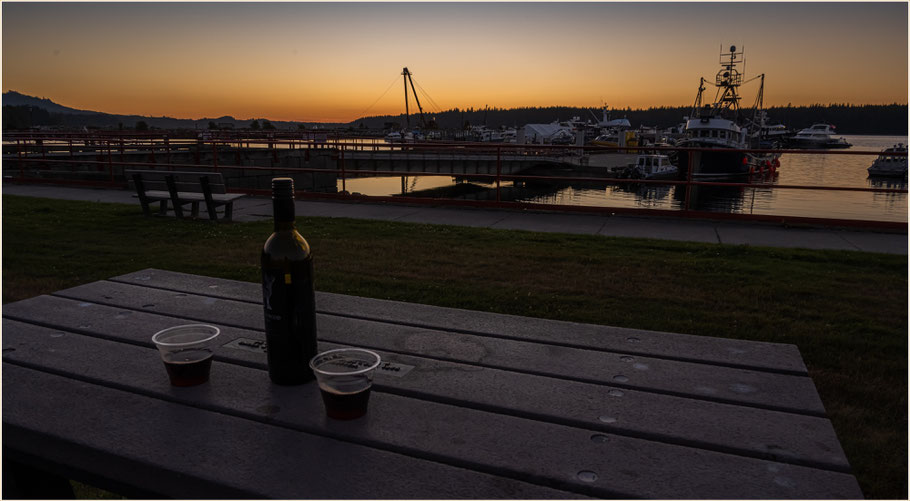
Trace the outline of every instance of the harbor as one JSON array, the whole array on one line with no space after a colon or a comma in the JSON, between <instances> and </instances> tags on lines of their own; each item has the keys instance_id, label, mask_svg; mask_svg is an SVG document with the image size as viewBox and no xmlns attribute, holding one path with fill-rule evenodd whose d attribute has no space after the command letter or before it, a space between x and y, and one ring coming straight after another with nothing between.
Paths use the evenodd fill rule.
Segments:
<instances>
[{"instance_id":1,"label":"harbor","mask_svg":"<svg viewBox=\"0 0 910 501\"><path fill-rule=\"evenodd\" d=\"M598 147L599 151L577 146L470 143L445 143L389 144L380 139L300 136L296 139L231 138L194 139L164 136L42 135L30 134L5 134L3 173L5 182L73 183L125 187L125 168L215 170L223 173L233 191L254 193L266 189L272 176L285 174L294 177L303 196L336 197L364 197L406 203L422 198L438 204L468 202L501 203L581 210L618 211L669 214L691 211L710 216L770 217L907 223L907 177L869 176L868 169L880 151L906 139L898 136L849 136L854 148L835 150L781 150L779 169L725 180L690 180L680 174L664 179L628 179L621 174L641 156L668 153L663 147L635 148Z\"/></svg>"}]
</instances>

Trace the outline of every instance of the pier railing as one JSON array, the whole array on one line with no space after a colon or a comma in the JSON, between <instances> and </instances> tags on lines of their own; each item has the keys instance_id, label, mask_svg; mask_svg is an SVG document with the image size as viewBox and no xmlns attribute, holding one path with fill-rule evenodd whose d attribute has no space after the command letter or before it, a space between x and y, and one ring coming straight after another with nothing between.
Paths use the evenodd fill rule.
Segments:
<instances>
[{"instance_id":1,"label":"pier railing","mask_svg":"<svg viewBox=\"0 0 910 501\"><path fill-rule=\"evenodd\" d=\"M908 223L880 220L808 217L779 214L753 214L696 210L692 202L692 191L700 186L751 188L778 190L832 191L907 194L905 182L895 188L777 184L774 180L774 167L762 168L745 179L715 181L694 179L690 169L685 179L625 179L617 176L620 170L591 166L591 160L605 154L672 153L689 156L688 165L692 165L696 155L707 149L651 146L618 147L498 143L442 142L389 143L380 138L365 138L314 131L264 131L257 133L237 131L123 133L118 131L92 132L32 132L3 134L3 182L45 183L115 188L126 188L123 169L204 170L275 176L305 173L334 174L341 186L325 191L298 191L298 197L342 200L483 207L757 221L811 225L872 227L905 232ZM508 182L591 183L601 185L658 185L684 187L685 193L679 209L665 209L592 205L572 205L504 200L502 183ZM425 196L379 196L348 193L347 186L349 180L368 176L455 177L484 181L492 186L496 196L487 200L468 200L437 195ZM367 168L351 168L352 158L364 154L372 154L392 162L405 160L410 165L427 165L428 160L444 155L467 162L485 162L486 171L464 172ZM522 160L554 162L566 166L564 174L504 173L503 164ZM288 154L287 150L300 150L308 156L313 151L329 154L330 165L317 167L282 166L280 156ZM773 153L803 155L863 155L871 158L880 155L881 151L788 149L784 150L748 149L741 153ZM227 176L230 191L264 195L270 193L264 188L230 186L231 176ZM242 152L258 152L262 165L243 164ZM233 156L234 162L218 161Z\"/></svg>"}]
</instances>

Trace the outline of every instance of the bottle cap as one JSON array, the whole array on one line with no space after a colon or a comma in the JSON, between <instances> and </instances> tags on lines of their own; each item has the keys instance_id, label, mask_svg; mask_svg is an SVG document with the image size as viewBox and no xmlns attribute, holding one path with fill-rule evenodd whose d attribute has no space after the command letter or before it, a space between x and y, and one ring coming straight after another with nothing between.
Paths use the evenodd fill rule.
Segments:
<instances>
[{"instance_id":1,"label":"bottle cap","mask_svg":"<svg viewBox=\"0 0 910 501\"><path fill-rule=\"evenodd\" d=\"M272 178L272 198L277 199L281 198L290 199L294 199L294 190L293 179L288 177Z\"/></svg>"}]
</instances>

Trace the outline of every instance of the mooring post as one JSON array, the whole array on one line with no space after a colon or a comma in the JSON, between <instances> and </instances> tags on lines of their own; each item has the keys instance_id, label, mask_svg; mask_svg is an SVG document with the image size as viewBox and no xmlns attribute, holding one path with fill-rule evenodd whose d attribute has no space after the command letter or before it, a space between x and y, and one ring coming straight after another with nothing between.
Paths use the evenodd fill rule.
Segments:
<instances>
[{"instance_id":1,"label":"mooring post","mask_svg":"<svg viewBox=\"0 0 910 501\"><path fill-rule=\"evenodd\" d=\"M501 203L501 192L500 188L501 180L501 147L497 146L497 167L496 190L496 201Z\"/></svg>"},{"instance_id":2,"label":"mooring post","mask_svg":"<svg viewBox=\"0 0 910 501\"><path fill-rule=\"evenodd\" d=\"M345 162L344 153L345 149L344 149L343 144L340 148L340 159L342 179L342 192L346 192L346 179ZM315 178L314 180L314 187L315 185Z\"/></svg>"},{"instance_id":3,"label":"mooring post","mask_svg":"<svg viewBox=\"0 0 910 501\"><path fill-rule=\"evenodd\" d=\"M17 149L17 156L19 167L20 174L20 178L24 178L24 165L22 160L23 156L22 149L22 145L19 138L16 139Z\"/></svg>"},{"instance_id":4,"label":"mooring post","mask_svg":"<svg viewBox=\"0 0 910 501\"><path fill-rule=\"evenodd\" d=\"M112 184L114 181L114 171L112 159L112 147L111 140L109 139L107 140L108 152L108 164L110 175L110 180Z\"/></svg>"},{"instance_id":5,"label":"mooring post","mask_svg":"<svg viewBox=\"0 0 910 501\"><path fill-rule=\"evenodd\" d=\"M692 183L693 171L695 167L694 163L696 159L696 152L692 150L687 151L688 159L687 179L685 197L683 211L689 211L690 209L691 183ZM700 154L699 159L700 161Z\"/></svg>"}]
</instances>

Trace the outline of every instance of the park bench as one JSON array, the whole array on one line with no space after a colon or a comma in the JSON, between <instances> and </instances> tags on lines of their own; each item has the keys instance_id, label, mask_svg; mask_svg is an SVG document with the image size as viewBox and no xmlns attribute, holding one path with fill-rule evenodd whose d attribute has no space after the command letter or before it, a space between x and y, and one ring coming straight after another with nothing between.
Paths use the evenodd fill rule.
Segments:
<instances>
[{"instance_id":1,"label":"park bench","mask_svg":"<svg viewBox=\"0 0 910 501\"><path fill-rule=\"evenodd\" d=\"M191 214L194 218L198 216L200 202L205 204L210 220L218 220L217 208L224 206L223 219L231 221L233 201L246 195L226 193L226 186L221 173L142 170L127 170L125 173L130 186L134 187L145 215L152 216L150 205L159 202L159 215L166 214L169 201L177 218L183 218L183 207L187 204L191 205Z\"/></svg>"}]
</instances>

